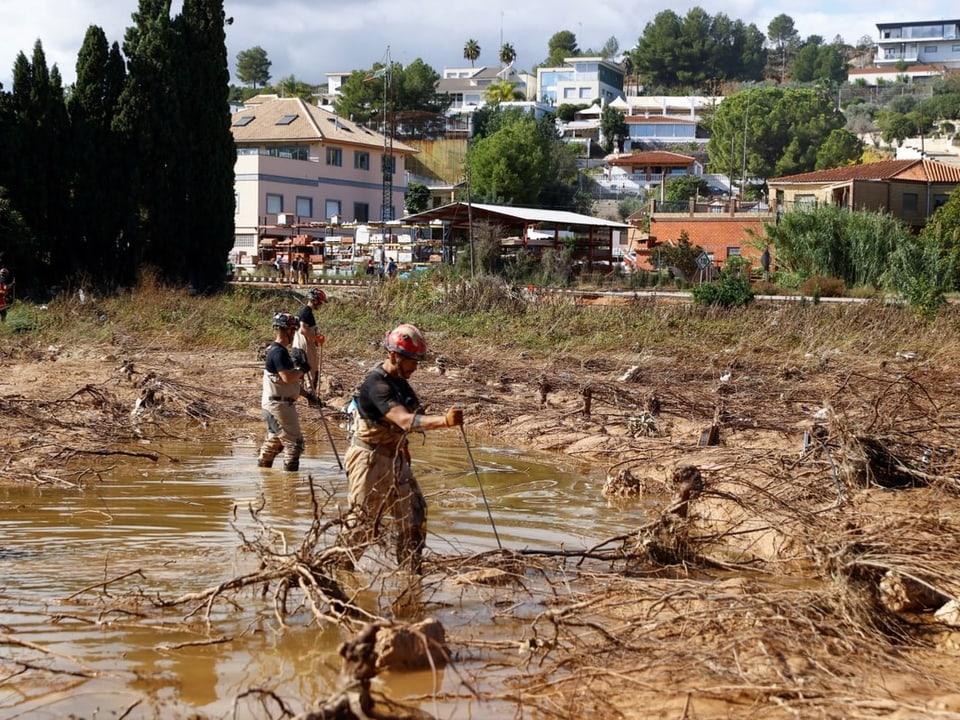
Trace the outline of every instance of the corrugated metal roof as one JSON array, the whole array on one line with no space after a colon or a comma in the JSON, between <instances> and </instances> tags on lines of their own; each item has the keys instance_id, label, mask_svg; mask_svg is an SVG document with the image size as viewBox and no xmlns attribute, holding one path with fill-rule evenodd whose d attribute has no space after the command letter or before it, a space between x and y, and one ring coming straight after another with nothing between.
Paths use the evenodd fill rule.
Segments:
<instances>
[{"instance_id":1,"label":"corrugated metal roof","mask_svg":"<svg viewBox=\"0 0 960 720\"><path fill-rule=\"evenodd\" d=\"M529 222L542 222L573 225L586 225L624 228L628 227L626 224L605 219L567 211L483 204L474 203L473 207L488 212L516 218Z\"/></svg>"},{"instance_id":2,"label":"corrugated metal roof","mask_svg":"<svg viewBox=\"0 0 960 720\"><path fill-rule=\"evenodd\" d=\"M281 98L262 94L248 101L243 109L231 116L231 130L238 145L272 142L327 142L383 149L385 139L383 135L344 118L329 110L306 102L299 98ZM415 149L395 139L392 144L393 152L414 153ZM242 126L237 125L238 120L247 117L254 118ZM278 124L279 119L295 115L289 123Z\"/></svg>"},{"instance_id":3,"label":"corrugated metal roof","mask_svg":"<svg viewBox=\"0 0 960 720\"><path fill-rule=\"evenodd\" d=\"M951 182L960 183L960 167L938 162L933 159L918 159L890 160L841 167L769 179L767 184L799 184L803 183L820 184L861 180L888 181L896 179L916 180L942 183Z\"/></svg>"},{"instance_id":4,"label":"corrugated metal roof","mask_svg":"<svg viewBox=\"0 0 960 720\"><path fill-rule=\"evenodd\" d=\"M526 223L546 223L560 225L574 225L626 229L630 226L624 223L567 211L473 203L471 208L479 215L498 216ZM442 219L463 221L470 208L467 203L456 202L402 218L400 222L428 222L434 219Z\"/></svg>"}]
</instances>

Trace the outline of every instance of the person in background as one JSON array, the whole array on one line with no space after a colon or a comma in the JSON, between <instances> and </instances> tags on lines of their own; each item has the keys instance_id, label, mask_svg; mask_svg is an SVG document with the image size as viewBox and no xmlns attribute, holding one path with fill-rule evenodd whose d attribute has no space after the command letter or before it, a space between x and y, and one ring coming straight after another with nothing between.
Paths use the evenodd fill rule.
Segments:
<instances>
[{"instance_id":1,"label":"person in background","mask_svg":"<svg viewBox=\"0 0 960 720\"><path fill-rule=\"evenodd\" d=\"M397 264L393 257L390 257L388 263L386 267L386 273L388 278L394 278L397 273Z\"/></svg>"},{"instance_id":2,"label":"person in background","mask_svg":"<svg viewBox=\"0 0 960 720\"><path fill-rule=\"evenodd\" d=\"M295 402L302 393L312 404L318 402L317 398L303 389L302 382L306 370L302 367L296 367L288 349L301 324L296 316L285 312L274 314L272 325L276 333L274 341L268 348L264 366L261 405L268 432L259 450L258 467L271 468L275 458L283 450L283 468L287 471L298 471L299 461L305 445Z\"/></svg>"},{"instance_id":3,"label":"person in background","mask_svg":"<svg viewBox=\"0 0 960 720\"><path fill-rule=\"evenodd\" d=\"M373 257L369 256L366 262L366 275L372 278L375 273L375 269Z\"/></svg>"},{"instance_id":4,"label":"person in background","mask_svg":"<svg viewBox=\"0 0 960 720\"><path fill-rule=\"evenodd\" d=\"M307 390L315 394L318 387L321 368L319 364L319 346L324 343L325 337L319 331L314 312L319 310L320 306L327 301L326 295L322 290L315 288L308 291L305 304L301 307L297 314L299 328L293 339L293 349L300 349L305 355L308 370L304 382Z\"/></svg>"},{"instance_id":5,"label":"person in background","mask_svg":"<svg viewBox=\"0 0 960 720\"><path fill-rule=\"evenodd\" d=\"M463 411L452 407L443 415L425 415L419 400L408 381L426 355L426 341L420 330L411 324L400 324L385 335L387 358L368 373L354 397L351 439L345 458L348 481L348 511L338 544L345 554L344 567L352 567L367 546L378 538L382 530L382 518L393 515L398 535L396 552L399 565L410 572L419 573L426 539L426 500L412 472L407 433L463 426Z\"/></svg>"},{"instance_id":6,"label":"person in background","mask_svg":"<svg viewBox=\"0 0 960 720\"><path fill-rule=\"evenodd\" d=\"M0 322L5 322L9 306L12 301L12 288L14 281L10 272L6 267L0 267Z\"/></svg>"},{"instance_id":7,"label":"person in background","mask_svg":"<svg viewBox=\"0 0 960 720\"><path fill-rule=\"evenodd\" d=\"M309 265L306 255L300 255L300 263L298 275L298 284L305 285L307 281Z\"/></svg>"}]
</instances>

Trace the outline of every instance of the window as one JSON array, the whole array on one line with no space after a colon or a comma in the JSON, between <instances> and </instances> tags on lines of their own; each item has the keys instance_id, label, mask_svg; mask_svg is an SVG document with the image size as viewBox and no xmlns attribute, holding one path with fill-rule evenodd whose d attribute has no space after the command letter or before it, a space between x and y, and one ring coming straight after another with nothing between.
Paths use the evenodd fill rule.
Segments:
<instances>
[{"instance_id":1,"label":"window","mask_svg":"<svg viewBox=\"0 0 960 720\"><path fill-rule=\"evenodd\" d=\"M579 98L584 100L591 99L594 95L593 89L590 87L583 87L579 89Z\"/></svg>"},{"instance_id":2,"label":"window","mask_svg":"<svg viewBox=\"0 0 960 720\"><path fill-rule=\"evenodd\" d=\"M239 215L240 211L239 202L239 194L235 192L234 195L235 215Z\"/></svg>"},{"instance_id":3,"label":"window","mask_svg":"<svg viewBox=\"0 0 960 720\"><path fill-rule=\"evenodd\" d=\"M307 160L309 156L309 145L291 145L289 146L271 146L267 148L266 154L274 157L278 157L290 159Z\"/></svg>"},{"instance_id":4,"label":"window","mask_svg":"<svg viewBox=\"0 0 960 720\"><path fill-rule=\"evenodd\" d=\"M960 52L960 45L952 45L951 48L951 52L956 53Z\"/></svg>"},{"instance_id":5,"label":"window","mask_svg":"<svg viewBox=\"0 0 960 720\"><path fill-rule=\"evenodd\" d=\"M727 256L728 258L733 257L737 257L741 256L741 247L728 247L726 250Z\"/></svg>"},{"instance_id":6,"label":"window","mask_svg":"<svg viewBox=\"0 0 960 720\"><path fill-rule=\"evenodd\" d=\"M370 157L369 152L363 151L354 151L354 165L355 169L366 170L370 170Z\"/></svg>"},{"instance_id":7,"label":"window","mask_svg":"<svg viewBox=\"0 0 960 720\"><path fill-rule=\"evenodd\" d=\"M313 218L313 199L309 197L301 196L296 197L296 215L305 218Z\"/></svg>"},{"instance_id":8,"label":"window","mask_svg":"<svg viewBox=\"0 0 960 720\"><path fill-rule=\"evenodd\" d=\"M937 46L927 46L925 47L924 48L924 53L927 54L935 54L937 51Z\"/></svg>"},{"instance_id":9,"label":"window","mask_svg":"<svg viewBox=\"0 0 960 720\"><path fill-rule=\"evenodd\" d=\"M794 196L794 202L797 207L812 207L816 206L816 196L812 194L798 194Z\"/></svg>"},{"instance_id":10,"label":"window","mask_svg":"<svg viewBox=\"0 0 960 720\"><path fill-rule=\"evenodd\" d=\"M237 118L233 124L234 127L244 127L251 123L255 118L255 116L244 116Z\"/></svg>"},{"instance_id":11,"label":"window","mask_svg":"<svg viewBox=\"0 0 960 720\"><path fill-rule=\"evenodd\" d=\"M326 150L326 164L332 166L342 166L342 148L328 147Z\"/></svg>"},{"instance_id":12,"label":"window","mask_svg":"<svg viewBox=\"0 0 960 720\"><path fill-rule=\"evenodd\" d=\"M339 216L341 213L341 202L338 200L327 200L325 203L325 216L328 221L335 216Z\"/></svg>"},{"instance_id":13,"label":"window","mask_svg":"<svg viewBox=\"0 0 960 720\"><path fill-rule=\"evenodd\" d=\"M369 205L366 203L354 203L354 221L358 223L364 223L369 222Z\"/></svg>"},{"instance_id":14,"label":"window","mask_svg":"<svg viewBox=\"0 0 960 720\"><path fill-rule=\"evenodd\" d=\"M949 195L945 194L935 194L933 197L933 209L935 210L944 205L949 200Z\"/></svg>"},{"instance_id":15,"label":"window","mask_svg":"<svg viewBox=\"0 0 960 720\"><path fill-rule=\"evenodd\" d=\"M919 193L903 193L902 206L904 211L909 211L916 212L919 206Z\"/></svg>"},{"instance_id":16,"label":"window","mask_svg":"<svg viewBox=\"0 0 960 720\"><path fill-rule=\"evenodd\" d=\"M299 116L296 114L286 114L276 121L276 125L289 125Z\"/></svg>"},{"instance_id":17,"label":"window","mask_svg":"<svg viewBox=\"0 0 960 720\"><path fill-rule=\"evenodd\" d=\"M281 213L284 211L283 200L283 195L279 194L274 194L268 193L266 196L266 209L267 213Z\"/></svg>"}]
</instances>

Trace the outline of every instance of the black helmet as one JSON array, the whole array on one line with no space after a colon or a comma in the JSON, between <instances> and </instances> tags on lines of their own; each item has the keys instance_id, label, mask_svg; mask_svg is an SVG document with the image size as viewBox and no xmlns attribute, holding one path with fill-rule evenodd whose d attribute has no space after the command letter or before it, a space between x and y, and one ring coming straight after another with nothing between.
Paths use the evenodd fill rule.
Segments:
<instances>
[{"instance_id":1,"label":"black helmet","mask_svg":"<svg viewBox=\"0 0 960 720\"><path fill-rule=\"evenodd\" d=\"M285 312L280 312L273 315L272 327L276 329L294 329L299 327L300 322L296 316Z\"/></svg>"}]
</instances>

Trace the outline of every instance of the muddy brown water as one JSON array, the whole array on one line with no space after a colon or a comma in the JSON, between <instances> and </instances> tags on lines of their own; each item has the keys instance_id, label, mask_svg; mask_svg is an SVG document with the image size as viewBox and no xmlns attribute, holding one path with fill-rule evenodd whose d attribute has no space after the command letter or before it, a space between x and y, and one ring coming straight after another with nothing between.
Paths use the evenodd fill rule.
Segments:
<instances>
[{"instance_id":1,"label":"muddy brown water","mask_svg":"<svg viewBox=\"0 0 960 720\"><path fill-rule=\"evenodd\" d=\"M0 717L61 718L69 714L79 717L269 717L263 707L237 697L252 688L268 688L299 713L338 688L340 629L330 626L318 627L306 609L285 618L282 627L269 601L250 589L239 593L236 606L217 605L208 634L184 627L191 604L140 618L113 611L110 600L138 592L167 599L208 588L256 569L257 557L241 551L240 532L252 538L256 531L248 507L263 502L262 519L296 548L312 517L307 475L342 504L347 484L323 433L311 438L298 474L256 468L254 438L227 445L163 441L136 448L162 455L159 463L131 458L79 489L50 486L0 486L1 633L20 644L0 644ZM610 507L601 495L604 469L564 458L472 442L470 446L501 542L506 548L582 549L636 526L645 520L642 506ZM463 437L452 433L437 433L412 445L415 469L429 503L429 550L450 556L498 547ZM440 588L426 577L421 612L439 619L450 633L493 641L521 641L525 623L544 608L533 598L503 613L490 598L502 590L490 589L486 595ZM458 672L448 669L439 673L396 674L377 678L377 688L396 699L429 696L438 689L462 699L420 702L423 709L446 718L496 716L498 709L471 699ZM363 596L372 611L391 617L391 588L373 582ZM501 677L483 667L481 689L497 693ZM44 669L22 673L14 660ZM335 428L340 454L344 449L343 433ZM365 563L380 563L375 553ZM463 673L477 681L469 666Z\"/></svg>"}]
</instances>

